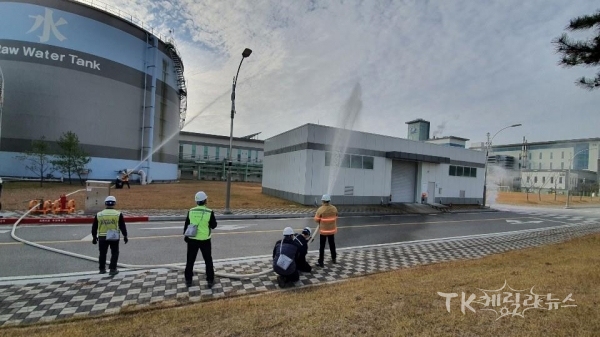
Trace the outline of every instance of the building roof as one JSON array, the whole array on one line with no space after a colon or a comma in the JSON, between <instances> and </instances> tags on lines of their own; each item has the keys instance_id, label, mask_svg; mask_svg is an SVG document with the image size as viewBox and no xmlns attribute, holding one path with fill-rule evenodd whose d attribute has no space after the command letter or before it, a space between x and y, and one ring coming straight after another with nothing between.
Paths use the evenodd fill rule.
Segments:
<instances>
[{"instance_id":1,"label":"building roof","mask_svg":"<svg viewBox=\"0 0 600 337\"><path fill-rule=\"evenodd\" d=\"M447 136L445 137L431 138L427 140L434 140L449 139L463 141L469 141L470 139L463 138L454 136Z\"/></svg>"},{"instance_id":2,"label":"building roof","mask_svg":"<svg viewBox=\"0 0 600 337\"><path fill-rule=\"evenodd\" d=\"M228 136L217 135L201 133L190 132L184 131L180 131L180 135L193 136L204 137L209 138L220 139L229 140L230 137ZM240 141L252 143L257 143L264 144L264 140L251 139L247 138L239 137L233 137L234 142L235 141Z\"/></svg>"},{"instance_id":3,"label":"building roof","mask_svg":"<svg viewBox=\"0 0 600 337\"><path fill-rule=\"evenodd\" d=\"M429 124L430 124L430 122L422 119L420 118L418 119L417 119L404 123L406 124L410 124L419 122L423 122Z\"/></svg>"}]
</instances>

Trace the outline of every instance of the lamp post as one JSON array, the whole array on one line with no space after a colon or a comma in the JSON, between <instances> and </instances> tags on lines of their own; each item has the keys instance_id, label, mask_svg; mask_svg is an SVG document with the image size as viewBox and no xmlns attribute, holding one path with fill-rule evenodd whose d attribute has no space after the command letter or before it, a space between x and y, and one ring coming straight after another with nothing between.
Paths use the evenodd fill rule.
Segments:
<instances>
[{"instance_id":1,"label":"lamp post","mask_svg":"<svg viewBox=\"0 0 600 337\"><path fill-rule=\"evenodd\" d=\"M485 207L487 199L486 197L487 189L487 179L488 155L491 144L496 135L502 131L509 128L518 127L522 125L523 124L514 124L503 128L498 131L490 138L490 134L488 131L487 136L488 140L486 145L485 162L484 182L483 195L483 207Z\"/></svg>"},{"instance_id":2,"label":"lamp post","mask_svg":"<svg viewBox=\"0 0 600 337\"><path fill-rule=\"evenodd\" d=\"M569 208L569 194L571 186L570 181L570 172L573 161L576 156L581 153L587 151L589 151L589 149L585 149L576 153L570 158L569 165L567 172L567 174L565 184L567 191L567 198L565 208Z\"/></svg>"},{"instance_id":3,"label":"lamp post","mask_svg":"<svg viewBox=\"0 0 600 337\"><path fill-rule=\"evenodd\" d=\"M233 79L231 99L232 103L231 108L231 114L230 137L229 151L228 156L227 181L226 202L225 207L224 214L231 214L230 207L231 183L232 152L233 130L233 124L235 112L235 91L238 77L240 69L244 59L250 56L252 52L252 49L245 48L242 54L242 59L239 65L236 75Z\"/></svg>"}]
</instances>

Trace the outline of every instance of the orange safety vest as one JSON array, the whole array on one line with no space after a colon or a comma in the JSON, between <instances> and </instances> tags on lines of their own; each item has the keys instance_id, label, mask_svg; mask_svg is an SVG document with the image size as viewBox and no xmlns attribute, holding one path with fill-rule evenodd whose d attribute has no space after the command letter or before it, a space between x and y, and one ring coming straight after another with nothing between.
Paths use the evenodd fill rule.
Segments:
<instances>
[{"instance_id":1,"label":"orange safety vest","mask_svg":"<svg viewBox=\"0 0 600 337\"><path fill-rule=\"evenodd\" d=\"M318 208L314 218L315 222L319 223L319 231L321 235L333 235L337 233L337 224L336 226L338 212L336 207L332 205L323 205Z\"/></svg>"}]
</instances>

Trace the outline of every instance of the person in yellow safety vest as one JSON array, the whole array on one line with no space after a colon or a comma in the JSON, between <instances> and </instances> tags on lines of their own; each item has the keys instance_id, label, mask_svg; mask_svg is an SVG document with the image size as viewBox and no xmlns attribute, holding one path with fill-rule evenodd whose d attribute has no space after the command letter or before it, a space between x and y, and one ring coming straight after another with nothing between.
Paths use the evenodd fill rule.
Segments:
<instances>
[{"instance_id":1,"label":"person in yellow safety vest","mask_svg":"<svg viewBox=\"0 0 600 337\"><path fill-rule=\"evenodd\" d=\"M111 250L111 257L109 267L109 275L112 276L118 274L117 266L119 254L119 248L120 234L123 234L124 243L128 244L128 236L125 221L122 213L114 209L117 199L113 196L108 196L105 200L106 209L97 213L94 219L92 227L92 242L95 246L99 242L99 264L100 274L106 273L105 265L109 246Z\"/></svg>"},{"instance_id":2,"label":"person in yellow safety vest","mask_svg":"<svg viewBox=\"0 0 600 337\"><path fill-rule=\"evenodd\" d=\"M333 264L336 263L336 258L337 256L335 244L335 235L337 232L337 218L338 212L336 207L330 204L331 202L331 196L325 193L322 197L322 206L319 207L315 215L314 219L319 225L320 238L319 255L317 266L324 267L324 251L326 242L328 241Z\"/></svg>"},{"instance_id":3,"label":"person in yellow safety vest","mask_svg":"<svg viewBox=\"0 0 600 337\"><path fill-rule=\"evenodd\" d=\"M195 199L197 206L189 210L184 227L184 239L187 244L187 261L184 274L187 287L191 287L193 278L193 269L199 249L201 252L205 262L206 278L208 288L212 288L214 283L214 270L211 252L211 230L217 228L217 222L213 211L206 207L207 199L207 195L202 191L195 194Z\"/></svg>"}]
</instances>

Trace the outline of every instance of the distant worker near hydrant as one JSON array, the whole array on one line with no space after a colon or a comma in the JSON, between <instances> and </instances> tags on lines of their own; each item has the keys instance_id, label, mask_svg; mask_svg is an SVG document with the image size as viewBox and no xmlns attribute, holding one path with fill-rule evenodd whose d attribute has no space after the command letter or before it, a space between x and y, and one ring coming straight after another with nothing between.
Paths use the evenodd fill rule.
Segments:
<instances>
[{"instance_id":1,"label":"distant worker near hydrant","mask_svg":"<svg viewBox=\"0 0 600 337\"><path fill-rule=\"evenodd\" d=\"M318 209L313 220L319 224L320 241L319 252L319 256L317 265L320 267L324 267L324 251L326 243L328 241L333 264L336 263L336 258L337 256L335 244L335 238L334 236L337 232L337 220L338 212L336 207L331 204L331 196L328 194L324 194L321 199L323 204Z\"/></svg>"}]
</instances>

